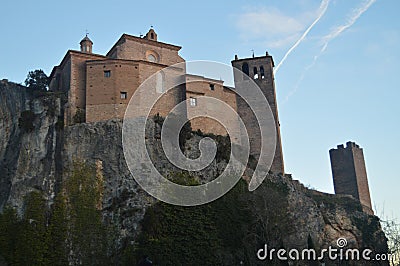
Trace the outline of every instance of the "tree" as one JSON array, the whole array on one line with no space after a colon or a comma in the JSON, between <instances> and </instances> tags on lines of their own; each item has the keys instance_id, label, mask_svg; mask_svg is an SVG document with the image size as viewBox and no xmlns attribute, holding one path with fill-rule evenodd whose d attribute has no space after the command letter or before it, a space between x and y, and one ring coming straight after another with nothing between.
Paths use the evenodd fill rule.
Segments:
<instances>
[{"instance_id":1,"label":"tree","mask_svg":"<svg viewBox=\"0 0 400 266\"><path fill-rule=\"evenodd\" d=\"M22 218L20 227L17 232L18 240L15 257L18 265L49 265L48 256L49 251L48 248L49 241L47 227L47 213L46 200L43 192L34 191L25 196L24 202L25 206L25 211Z\"/></svg>"},{"instance_id":2,"label":"tree","mask_svg":"<svg viewBox=\"0 0 400 266\"><path fill-rule=\"evenodd\" d=\"M36 90L46 91L48 89L49 81L50 83L49 77L45 74L43 70L39 69L39 70L30 71L27 76L26 80L25 81L25 85L30 88Z\"/></svg>"},{"instance_id":3,"label":"tree","mask_svg":"<svg viewBox=\"0 0 400 266\"><path fill-rule=\"evenodd\" d=\"M114 227L104 225L102 219L101 206L103 194L103 178L96 170L95 166L80 162L75 162L68 179L63 182L60 192L56 195L53 205L49 209L45 194L35 190L24 197L24 211L21 217L18 216L16 210L7 206L0 215L0 266L3 259L10 265L68 265L72 264L93 265L111 265L110 260L107 255L111 253L116 254L115 235L117 235Z\"/></svg>"},{"instance_id":4,"label":"tree","mask_svg":"<svg viewBox=\"0 0 400 266\"><path fill-rule=\"evenodd\" d=\"M66 198L61 191L56 195L54 203L51 209L52 213L48 229L51 241L49 243L49 248L51 251L49 255L49 260L52 265L68 265L68 250L67 246L68 230L68 223Z\"/></svg>"},{"instance_id":5,"label":"tree","mask_svg":"<svg viewBox=\"0 0 400 266\"><path fill-rule=\"evenodd\" d=\"M389 260L391 266L392 265L399 265L400 251L400 223L394 218L392 219L388 219L382 220L381 218L381 222L382 228L388 240L388 244L389 252L392 255Z\"/></svg>"},{"instance_id":6,"label":"tree","mask_svg":"<svg viewBox=\"0 0 400 266\"><path fill-rule=\"evenodd\" d=\"M11 264L15 264L16 262L15 258L16 252L16 248L18 244L18 237L17 233L19 232L20 226L18 219L17 213L15 209L8 207L6 207L0 215L0 256L4 257L5 261Z\"/></svg>"}]
</instances>

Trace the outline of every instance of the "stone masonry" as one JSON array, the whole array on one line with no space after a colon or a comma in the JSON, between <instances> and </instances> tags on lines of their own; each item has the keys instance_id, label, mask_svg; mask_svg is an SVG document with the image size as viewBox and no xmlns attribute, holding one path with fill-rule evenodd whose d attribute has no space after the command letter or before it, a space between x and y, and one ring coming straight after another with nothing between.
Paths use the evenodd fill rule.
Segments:
<instances>
[{"instance_id":1,"label":"stone masonry","mask_svg":"<svg viewBox=\"0 0 400 266\"><path fill-rule=\"evenodd\" d=\"M65 125L71 125L81 122L94 122L123 118L129 102L139 86L147 79L156 73L155 89L153 93L165 93L163 69L178 63L182 63L176 70L176 77L182 77L184 84L170 90L161 97L149 114L153 115L158 114L165 117L179 102L186 101L186 115L191 121L192 129L219 135L226 135L227 131L220 123L213 119L205 117L195 117L200 111L209 112L215 112L214 108L203 104L202 96L212 97L224 102L247 121L248 130L250 134L251 154L258 158L260 143L260 133L250 109L236 94L233 88L225 87L223 81L187 74L185 61L179 54L180 46L159 42L156 32L151 28L144 37L139 37L123 34L106 55L93 54L93 43L86 35L80 43L80 51L69 50L60 64L54 68L50 76L50 90L65 92L67 97L62 106ZM232 63L233 67L240 69L250 76L262 90L270 105L276 124L277 141L275 155L272 166L271 171L277 173L284 173L278 114L275 91L273 72L274 63L272 57L268 55L260 57L241 59L235 59ZM238 121L235 117L225 119L229 125L224 125L238 130Z\"/></svg>"},{"instance_id":2,"label":"stone masonry","mask_svg":"<svg viewBox=\"0 0 400 266\"><path fill-rule=\"evenodd\" d=\"M258 85L268 102L275 121L276 131L276 139L275 156L272 163L271 171L277 173L284 173L284 165L283 156L280 133L280 127L277 104L275 87L273 70L274 64L273 58L267 52L265 56L240 59L235 55L235 60L232 61L232 66L240 70L248 76L244 76L240 73L235 71L235 85L245 79L250 78ZM246 102L241 98L237 96L237 109L240 116L244 121L250 140L250 154L254 155L257 159L260 153L261 139L261 135L258 122L254 114L251 110ZM258 108L268 108L263 105Z\"/></svg>"},{"instance_id":3,"label":"stone masonry","mask_svg":"<svg viewBox=\"0 0 400 266\"><path fill-rule=\"evenodd\" d=\"M359 200L363 207L364 211L371 213L373 214L371 202L368 182L364 158L363 149L353 142L348 141L345 148L344 145L338 145L336 149L332 149L329 151L331 163L334 184L335 194L343 194L350 195Z\"/></svg>"}]
</instances>

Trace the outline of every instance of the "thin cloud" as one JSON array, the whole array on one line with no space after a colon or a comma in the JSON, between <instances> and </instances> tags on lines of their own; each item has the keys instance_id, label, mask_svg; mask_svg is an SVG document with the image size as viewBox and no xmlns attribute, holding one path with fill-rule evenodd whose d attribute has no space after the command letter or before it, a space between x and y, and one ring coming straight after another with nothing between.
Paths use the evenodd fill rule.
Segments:
<instances>
[{"instance_id":1,"label":"thin cloud","mask_svg":"<svg viewBox=\"0 0 400 266\"><path fill-rule=\"evenodd\" d=\"M363 3L360 7L353 10L352 13L347 20L346 23L337 27L324 37L322 39L322 47L318 54L314 56L312 63L310 64L304 69L302 74L296 84L293 90L289 92L284 101L283 104L287 102L291 96L296 93L307 72L314 66L319 58L326 50L330 42L337 37L343 32L348 29L359 19L361 15L369 9L372 4L376 2L376 0L368 0Z\"/></svg>"},{"instance_id":2,"label":"thin cloud","mask_svg":"<svg viewBox=\"0 0 400 266\"><path fill-rule=\"evenodd\" d=\"M258 39L268 43L270 47L282 47L286 46L292 42L294 37L298 36L299 34L304 28L306 24L307 17L303 15L296 18L288 16L284 14L276 8L267 8L248 12L241 15L237 18L237 27L241 33L241 38L247 40L253 40Z\"/></svg>"},{"instance_id":3,"label":"thin cloud","mask_svg":"<svg viewBox=\"0 0 400 266\"><path fill-rule=\"evenodd\" d=\"M316 24L322 18L326 11L328 7L329 3L330 0L323 0L319 8L319 12L317 17L313 22L306 30L302 35L296 42L286 53L282 59L274 70L274 73L278 73L277 72L281 66L285 61L292 51L304 40L307 35Z\"/></svg>"},{"instance_id":4,"label":"thin cloud","mask_svg":"<svg viewBox=\"0 0 400 266\"><path fill-rule=\"evenodd\" d=\"M244 30L252 34L259 34L265 32L271 34L285 34L290 33L301 30L303 26L299 21L292 17L287 16L283 14L278 10L274 8L253 12L246 13L240 16L238 24L239 28Z\"/></svg>"},{"instance_id":5,"label":"thin cloud","mask_svg":"<svg viewBox=\"0 0 400 266\"><path fill-rule=\"evenodd\" d=\"M267 46L270 48L278 48L286 46L292 43L297 40L300 36L299 32L298 34L294 34L278 40L274 40L267 42L266 42L265 46Z\"/></svg>"}]
</instances>

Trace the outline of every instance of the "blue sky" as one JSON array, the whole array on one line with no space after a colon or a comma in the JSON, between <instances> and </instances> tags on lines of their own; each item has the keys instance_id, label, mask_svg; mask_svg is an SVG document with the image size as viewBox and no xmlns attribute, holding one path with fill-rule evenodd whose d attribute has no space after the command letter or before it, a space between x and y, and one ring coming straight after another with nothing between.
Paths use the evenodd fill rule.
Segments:
<instances>
[{"instance_id":1,"label":"blue sky","mask_svg":"<svg viewBox=\"0 0 400 266\"><path fill-rule=\"evenodd\" d=\"M130 1L15 1L4 1L0 21L1 38L0 45L0 78L7 78L12 81L23 82L29 70L40 68L49 74L53 66L59 64L67 49L79 49L79 43L88 29L95 53L105 54L123 33L135 35L145 34L152 24L160 40L182 46L181 55L187 60L210 60L229 64L236 53L240 58L250 57L253 49L256 55L264 55L267 50L274 58L276 66L316 19L320 18L280 66L275 76L286 170L305 184L322 191L333 193L333 189L328 150L339 144L352 140L363 146L366 161L373 204L378 208L378 214L384 210L385 215L400 217L397 204L400 200L400 159L399 120L400 106L398 102L400 96L398 79L400 66L400 20L398 14L400 2L396 0L331 0L317 1L313 0L225 1L141 1L137 3Z\"/></svg>"}]
</instances>

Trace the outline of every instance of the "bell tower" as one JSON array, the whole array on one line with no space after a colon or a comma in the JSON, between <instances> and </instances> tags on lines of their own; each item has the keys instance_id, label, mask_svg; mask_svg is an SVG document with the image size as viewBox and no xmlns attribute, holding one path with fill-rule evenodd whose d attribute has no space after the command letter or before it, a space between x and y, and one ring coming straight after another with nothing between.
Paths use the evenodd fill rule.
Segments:
<instances>
[{"instance_id":1,"label":"bell tower","mask_svg":"<svg viewBox=\"0 0 400 266\"><path fill-rule=\"evenodd\" d=\"M144 37L146 39L154 41L157 41L157 35L152 26L150 29Z\"/></svg>"},{"instance_id":2,"label":"bell tower","mask_svg":"<svg viewBox=\"0 0 400 266\"><path fill-rule=\"evenodd\" d=\"M93 42L89 39L87 32L86 35L80 42L80 51L86 53L92 53L92 48Z\"/></svg>"},{"instance_id":3,"label":"bell tower","mask_svg":"<svg viewBox=\"0 0 400 266\"><path fill-rule=\"evenodd\" d=\"M270 171L274 173L280 173L284 174L284 164L280 132L280 127L277 104L273 71L274 63L272 56L270 56L267 51L265 56L255 57L247 58L239 59L235 54L235 59L231 62L233 67L240 70L247 75L243 75L238 71L234 71L235 86L244 79L252 79L259 87L269 103L275 121L276 131L276 145L274 158L271 167ZM260 154L261 140L261 134L257 119L246 102L241 97L237 96L237 107L238 113L243 120L250 139L250 154L258 159Z\"/></svg>"}]
</instances>

